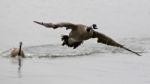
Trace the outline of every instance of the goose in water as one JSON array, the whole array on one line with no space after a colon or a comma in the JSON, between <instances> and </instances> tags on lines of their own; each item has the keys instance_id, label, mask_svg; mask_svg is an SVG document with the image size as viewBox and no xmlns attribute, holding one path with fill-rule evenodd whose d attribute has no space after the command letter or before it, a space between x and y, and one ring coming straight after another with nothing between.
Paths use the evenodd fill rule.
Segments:
<instances>
[{"instance_id":1,"label":"goose in water","mask_svg":"<svg viewBox=\"0 0 150 84\"><path fill-rule=\"evenodd\" d=\"M21 69L22 63L22 58L25 58L25 55L22 49L22 42L20 42L19 48L15 48L11 49L11 56L12 58L16 58L17 56L18 60L18 66L19 64L18 71L22 70Z\"/></svg>"},{"instance_id":2,"label":"goose in water","mask_svg":"<svg viewBox=\"0 0 150 84\"><path fill-rule=\"evenodd\" d=\"M51 28L55 29L59 28L63 28L65 27L67 29L71 29L71 33L70 31L69 35L63 35L61 39L62 39L63 43L62 44L63 46L66 45L69 47L73 47L74 49L76 48L80 45L86 40L93 38L97 38L97 42L100 43L102 43L108 45L122 48L135 54L139 56L141 56L140 54L125 47L112 39L104 34L96 31L94 30L98 28L97 27L96 24L91 25L93 26L88 26L81 24L76 24L65 22L55 24L53 23L46 23L35 21L34 22L36 23L46 27L47 28Z\"/></svg>"},{"instance_id":3,"label":"goose in water","mask_svg":"<svg viewBox=\"0 0 150 84\"><path fill-rule=\"evenodd\" d=\"M15 58L16 56L20 56L24 58L25 57L24 53L22 49L22 42L20 42L19 48L12 48L11 51L11 57Z\"/></svg>"}]
</instances>

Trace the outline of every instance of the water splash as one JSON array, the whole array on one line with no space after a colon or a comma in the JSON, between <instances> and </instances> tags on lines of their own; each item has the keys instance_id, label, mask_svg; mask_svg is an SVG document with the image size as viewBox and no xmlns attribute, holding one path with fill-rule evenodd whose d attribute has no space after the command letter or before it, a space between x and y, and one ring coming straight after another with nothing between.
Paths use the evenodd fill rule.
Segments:
<instances>
[{"instance_id":1,"label":"water splash","mask_svg":"<svg viewBox=\"0 0 150 84\"><path fill-rule=\"evenodd\" d=\"M50 58L63 57L67 57L84 56L88 56L93 55L99 53L103 53L101 54L106 53L104 54L108 53L117 54L115 53L130 54L128 53L133 54L120 48L113 47L101 44L91 43L87 43L89 44L84 44L79 47L76 49L69 48L65 46L61 46L60 44L51 45L53 44L46 45L32 46L24 48L25 53L27 57L31 58L35 57L42 58ZM126 39L122 39L120 43L125 44L125 46L132 50L141 52L142 53L148 53L150 50L150 38L145 38L139 39L133 38L130 38ZM5 52L5 56L6 58L9 54L9 52Z\"/></svg>"}]
</instances>

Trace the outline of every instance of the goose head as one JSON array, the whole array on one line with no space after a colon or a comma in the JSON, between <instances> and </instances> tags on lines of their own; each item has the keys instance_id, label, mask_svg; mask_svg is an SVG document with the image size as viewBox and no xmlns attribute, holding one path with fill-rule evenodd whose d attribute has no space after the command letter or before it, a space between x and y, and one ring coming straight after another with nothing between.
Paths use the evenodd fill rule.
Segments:
<instances>
[{"instance_id":1,"label":"goose head","mask_svg":"<svg viewBox=\"0 0 150 84\"><path fill-rule=\"evenodd\" d=\"M92 28L94 29L98 29L96 24L92 24Z\"/></svg>"}]
</instances>

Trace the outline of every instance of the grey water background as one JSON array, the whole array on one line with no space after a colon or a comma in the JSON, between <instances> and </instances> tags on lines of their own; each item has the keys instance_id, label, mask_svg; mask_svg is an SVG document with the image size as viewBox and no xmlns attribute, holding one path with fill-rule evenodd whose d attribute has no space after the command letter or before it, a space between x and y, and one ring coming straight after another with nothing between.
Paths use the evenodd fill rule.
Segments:
<instances>
[{"instance_id":1,"label":"grey water background","mask_svg":"<svg viewBox=\"0 0 150 84\"><path fill-rule=\"evenodd\" d=\"M149 38L150 36L149 32L150 30L150 23L149 25L150 19L150 1L148 0L112 0L58 0L6 0L0 0L0 11L1 9L0 16L0 51L3 51L14 47L18 47L18 43L23 40L23 47L27 47L40 45L44 45L48 44L48 46L53 45L61 44L60 36L63 34L68 34L69 31L67 31L63 28L58 30L46 29L43 27L32 22L34 21L53 22L55 23L60 22L66 22L79 23L87 25L90 25L94 23L98 25L99 29L96 31L99 31L111 37L117 41L121 42L123 38L136 38L140 39L145 38ZM95 43L95 40L93 40L93 41L89 43ZM63 49L65 47L55 46L61 48ZM96 44L92 44L92 46L98 45ZM127 41L127 46L130 45ZM91 45L87 45L88 48ZM139 45L135 45L135 47L137 46ZM52 50L47 49L50 51Z\"/></svg>"}]
</instances>

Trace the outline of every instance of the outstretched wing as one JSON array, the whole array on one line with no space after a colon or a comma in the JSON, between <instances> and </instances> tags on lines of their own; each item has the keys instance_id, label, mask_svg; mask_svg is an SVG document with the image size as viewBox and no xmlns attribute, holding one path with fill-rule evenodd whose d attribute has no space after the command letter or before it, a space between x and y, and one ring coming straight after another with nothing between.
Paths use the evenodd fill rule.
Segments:
<instances>
[{"instance_id":1,"label":"outstretched wing","mask_svg":"<svg viewBox=\"0 0 150 84\"><path fill-rule=\"evenodd\" d=\"M93 31L93 38L98 38L97 42L100 43L102 43L108 45L122 48L135 54L139 56L142 56L140 54L127 48L120 44L115 41L109 37L103 34L96 31Z\"/></svg>"},{"instance_id":2,"label":"outstretched wing","mask_svg":"<svg viewBox=\"0 0 150 84\"><path fill-rule=\"evenodd\" d=\"M52 28L55 29L61 27L66 27L66 29L75 29L76 27L76 25L71 23L65 22L55 24L51 23L46 23L35 21L34 22L36 23L44 26L48 28Z\"/></svg>"}]
</instances>

